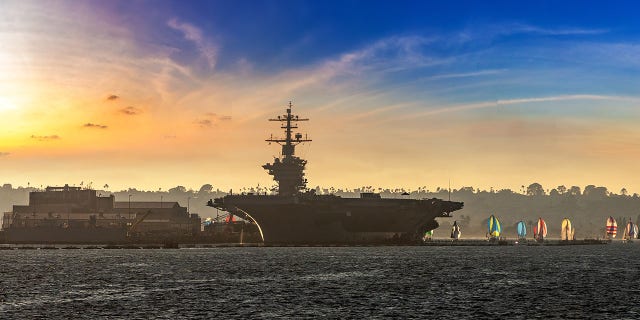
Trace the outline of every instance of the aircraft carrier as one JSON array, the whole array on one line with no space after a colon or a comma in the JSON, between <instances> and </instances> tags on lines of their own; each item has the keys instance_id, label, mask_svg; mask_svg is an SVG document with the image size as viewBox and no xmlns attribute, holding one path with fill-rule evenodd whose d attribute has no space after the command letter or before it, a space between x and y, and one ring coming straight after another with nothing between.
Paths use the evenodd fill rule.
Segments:
<instances>
[{"instance_id":1,"label":"aircraft carrier","mask_svg":"<svg viewBox=\"0 0 640 320\"><path fill-rule=\"evenodd\" d=\"M394 199L382 198L378 193L362 193L359 198L344 198L334 195L320 195L306 188L307 181L304 172L307 161L295 155L295 147L299 144L312 141L300 133L294 133L298 122L310 120L293 114L290 102L285 114L268 120L280 122L285 134L283 138L270 137L266 142L279 144L282 148L281 156L262 166L278 184L277 195L231 194L209 201L207 205L251 221L257 225L264 243L270 245L316 245L403 244L418 243L426 231L438 228L436 217L449 217L452 212L462 208L464 203L433 199Z\"/></svg>"}]
</instances>

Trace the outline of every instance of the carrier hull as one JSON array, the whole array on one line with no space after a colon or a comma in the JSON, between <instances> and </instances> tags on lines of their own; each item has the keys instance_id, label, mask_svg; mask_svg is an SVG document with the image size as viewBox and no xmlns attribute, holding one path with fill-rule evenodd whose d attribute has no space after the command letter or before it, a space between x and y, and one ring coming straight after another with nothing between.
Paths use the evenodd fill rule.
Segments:
<instances>
[{"instance_id":1,"label":"carrier hull","mask_svg":"<svg viewBox=\"0 0 640 320\"><path fill-rule=\"evenodd\" d=\"M301 194L294 196L275 196L231 195L216 199L212 206L253 221L258 225L264 244L373 244L396 243L413 243L419 240L426 230L438 228L437 217L449 217L450 213L461 208L463 204L459 202L453 202L436 199L419 200L405 199L378 199L344 198L336 196L322 196Z\"/></svg>"}]
</instances>

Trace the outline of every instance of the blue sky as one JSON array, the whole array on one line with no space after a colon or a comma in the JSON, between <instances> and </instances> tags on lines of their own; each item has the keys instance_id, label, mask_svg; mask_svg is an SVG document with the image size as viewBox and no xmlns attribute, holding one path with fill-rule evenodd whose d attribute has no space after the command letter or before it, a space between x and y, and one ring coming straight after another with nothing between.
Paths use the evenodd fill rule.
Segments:
<instances>
[{"instance_id":1,"label":"blue sky","mask_svg":"<svg viewBox=\"0 0 640 320\"><path fill-rule=\"evenodd\" d=\"M489 1L238 1L5 1L0 3L0 40L5 45L0 57L0 123L8 132L0 141L0 157L9 183L26 185L25 172L52 185L67 179L126 187L166 188L181 184L196 188L205 183L219 184L222 188L272 183L259 165L278 153L277 147L263 145L263 138L279 131L264 120L280 113L291 99L300 113L313 119L300 130L314 135L314 142L299 149L309 161L308 177L311 185L352 187L366 185L389 187L442 186L452 179L459 186L519 190L521 185L539 181L543 186L599 184L618 190L622 187L640 192L640 182L629 178L640 173L635 164L640 154L638 122L640 118L640 27L636 17L639 5L631 1Z\"/></svg>"},{"instance_id":2,"label":"blue sky","mask_svg":"<svg viewBox=\"0 0 640 320\"><path fill-rule=\"evenodd\" d=\"M553 40L566 41L617 41L637 38L638 26L634 10L638 6L632 2L554 1L539 1L528 3L509 1L494 1L487 3L475 1L451 1L443 2L409 1L223 1L216 2L203 1L190 3L178 2L166 7L179 18L197 25L208 34L216 36L225 48L220 61L232 61L238 55L264 65L265 69L294 64L306 64L316 60L354 50L382 38L417 35L432 37L456 38L464 35L471 37L468 43L442 45L431 49L442 54L456 54L484 48L494 45L512 46L524 43L535 45L553 44Z\"/></svg>"},{"instance_id":3,"label":"blue sky","mask_svg":"<svg viewBox=\"0 0 640 320\"><path fill-rule=\"evenodd\" d=\"M638 24L634 15L636 4L632 2L540 1L529 3L499 1L487 3L472 1L443 2L411 1L212 1L187 3L179 2L167 3L164 7L154 2L144 3L143 7L161 7L149 13L164 22L169 16L198 27L218 48L216 72L234 71L240 59L250 62L254 73L265 74L322 63L348 53L362 50L382 41L398 41L376 51L367 63L378 64L380 86L406 84L426 85L435 92L444 91L448 101L464 101L565 94L588 94L635 95L638 82L636 75L639 67L637 55ZM181 52L173 57L179 61L191 61L195 53L189 50L189 42L185 39ZM412 59L416 59L414 68L387 65ZM451 96L446 89L452 86L461 86L466 89ZM166 27L158 29L160 39L167 38ZM477 86L477 79L489 80L485 86ZM475 88L466 87L471 82L476 83Z\"/></svg>"}]
</instances>

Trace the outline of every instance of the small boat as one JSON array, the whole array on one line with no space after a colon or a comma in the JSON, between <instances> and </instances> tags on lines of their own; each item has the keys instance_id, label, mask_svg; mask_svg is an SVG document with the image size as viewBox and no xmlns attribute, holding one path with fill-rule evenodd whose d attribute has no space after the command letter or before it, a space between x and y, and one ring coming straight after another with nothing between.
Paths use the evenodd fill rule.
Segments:
<instances>
[{"instance_id":1,"label":"small boat","mask_svg":"<svg viewBox=\"0 0 640 320\"><path fill-rule=\"evenodd\" d=\"M526 225L524 221L519 221L517 224L517 234L519 239L525 239L526 237L527 232Z\"/></svg>"},{"instance_id":2,"label":"small boat","mask_svg":"<svg viewBox=\"0 0 640 320\"><path fill-rule=\"evenodd\" d=\"M545 221L541 218L539 218L536 225L534 227L534 236L535 240L539 242L543 242L547 235L547 226Z\"/></svg>"},{"instance_id":3,"label":"small boat","mask_svg":"<svg viewBox=\"0 0 640 320\"><path fill-rule=\"evenodd\" d=\"M451 233L451 238L455 240L457 240L460 238L461 234L460 228L456 221L454 221L454 222Z\"/></svg>"},{"instance_id":4,"label":"small boat","mask_svg":"<svg viewBox=\"0 0 640 320\"><path fill-rule=\"evenodd\" d=\"M497 240L500 238L501 230L501 225L498 219L493 215L491 215L488 220L487 222L488 230L488 236L490 240Z\"/></svg>"},{"instance_id":5,"label":"small boat","mask_svg":"<svg viewBox=\"0 0 640 320\"><path fill-rule=\"evenodd\" d=\"M638 232L638 228L636 224L632 222L630 217L629 221L626 226L623 238L625 240L630 243L632 240L637 238Z\"/></svg>"},{"instance_id":6,"label":"small boat","mask_svg":"<svg viewBox=\"0 0 640 320\"><path fill-rule=\"evenodd\" d=\"M611 216L607 219L606 226L606 234L609 239L614 239L617 233L617 223L615 219Z\"/></svg>"},{"instance_id":7,"label":"small boat","mask_svg":"<svg viewBox=\"0 0 640 320\"><path fill-rule=\"evenodd\" d=\"M573 240L573 230L571 222L568 218L564 218L562 221L561 228L561 232L560 239L563 241Z\"/></svg>"}]
</instances>

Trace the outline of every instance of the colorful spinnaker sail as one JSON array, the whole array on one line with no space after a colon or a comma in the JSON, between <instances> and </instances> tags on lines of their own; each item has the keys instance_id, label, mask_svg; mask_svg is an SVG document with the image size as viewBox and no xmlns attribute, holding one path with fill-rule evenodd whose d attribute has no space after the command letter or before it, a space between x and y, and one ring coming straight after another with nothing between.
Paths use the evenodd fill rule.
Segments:
<instances>
[{"instance_id":1,"label":"colorful spinnaker sail","mask_svg":"<svg viewBox=\"0 0 640 320\"><path fill-rule=\"evenodd\" d=\"M526 238L527 231L525 222L523 221L519 221L517 224L517 234L519 238Z\"/></svg>"},{"instance_id":2,"label":"colorful spinnaker sail","mask_svg":"<svg viewBox=\"0 0 640 320\"><path fill-rule=\"evenodd\" d=\"M491 238L498 238L500 237L501 229L501 225L498 219L493 215L491 215L488 220L487 222L488 228L488 233Z\"/></svg>"},{"instance_id":3,"label":"colorful spinnaker sail","mask_svg":"<svg viewBox=\"0 0 640 320\"><path fill-rule=\"evenodd\" d=\"M571 221L567 218L562 219L561 230L561 234L560 239L563 240L573 240L573 233Z\"/></svg>"},{"instance_id":4,"label":"colorful spinnaker sail","mask_svg":"<svg viewBox=\"0 0 640 320\"><path fill-rule=\"evenodd\" d=\"M617 223L615 219L611 216L607 219L606 226L606 234L611 238L615 238L615 237L617 233Z\"/></svg>"},{"instance_id":5,"label":"colorful spinnaker sail","mask_svg":"<svg viewBox=\"0 0 640 320\"><path fill-rule=\"evenodd\" d=\"M625 229L624 237L622 237L626 240L630 240L638 238L637 237L637 232L638 228L636 224L631 221L631 219L630 219Z\"/></svg>"},{"instance_id":6,"label":"colorful spinnaker sail","mask_svg":"<svg viewBox=\"0 0 640 320\"><path fill-rule=\"evenodd\" d=\"M534 229L534 233L536 233L535 238L539 241L543 241L545 237L546 239L547 233L547 226L545 221L541 218L539 218L536 225Z\"/></svg>"},{"instance_id":7,"label":"colorful spinnaker sail","mask_svg":"<svg viewBox=\"0 0 640 320\"><path fill-rule=\"evenodd\" d=\"M461 234L460 228L456 221L454 221L454 222L451 233L451 238L456 240L460 238Z\"/></svg>"}]
</instances>

